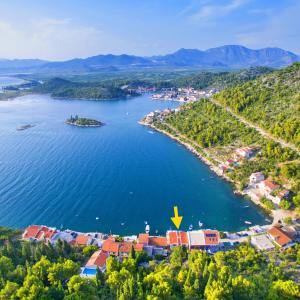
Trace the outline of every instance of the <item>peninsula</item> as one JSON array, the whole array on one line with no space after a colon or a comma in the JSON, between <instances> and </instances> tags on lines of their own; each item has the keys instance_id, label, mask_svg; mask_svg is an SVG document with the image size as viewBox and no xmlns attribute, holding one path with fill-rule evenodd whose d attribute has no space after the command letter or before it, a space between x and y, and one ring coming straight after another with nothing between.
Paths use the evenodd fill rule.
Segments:
<instances>
[{"instance_id":1,"label":"peninsula","mask_svg":"<svg viewBox=\"0 0 300 300\"><path fill-rule=\"evenodd\" d=\"M84 118L78 117L77 114L74 118L72 115L69 119L67 119L65 123L71 125L81 127L100 127L104 125L102 122L94 119Z\"/></svg>"}]
</instances>

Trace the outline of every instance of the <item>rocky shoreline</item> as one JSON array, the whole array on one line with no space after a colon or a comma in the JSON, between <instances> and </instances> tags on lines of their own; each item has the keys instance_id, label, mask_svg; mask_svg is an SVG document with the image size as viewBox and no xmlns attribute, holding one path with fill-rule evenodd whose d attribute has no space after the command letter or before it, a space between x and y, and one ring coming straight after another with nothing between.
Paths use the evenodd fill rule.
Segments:
<instances>
[{"instance_id":1,"label":"rocky shoreline","mask_svg":"<svg viewBox=\"0 0 300 300\"><path fill-rule=\"evenodd\" d=\"M233 189L234 194L236 194L240 196L246 197L251 200L251 201L262 209L271 217L274 218L276 211L277 210L268 211L264 208L260 202L253 198L243 191L236 189L235 182L227 176L216 166L201 153L194 148L196 147L194 147L188 143L183 141L178 137L165 130L158 128L153 124L148 124L142 120L138 122L140 123L139 124L149 127L167 136L176 141L184 146L195 155L202 161L217 175L223 179L227 181L233 185L234 191ZM275 223L275 218L274 221Z\"/></svg>"}]
</instances>

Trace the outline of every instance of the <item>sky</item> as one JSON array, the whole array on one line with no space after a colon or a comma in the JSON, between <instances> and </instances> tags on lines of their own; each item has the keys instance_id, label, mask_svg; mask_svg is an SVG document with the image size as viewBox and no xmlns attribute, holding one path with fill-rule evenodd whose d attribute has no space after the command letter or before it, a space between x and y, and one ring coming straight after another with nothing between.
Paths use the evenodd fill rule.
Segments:
<instances>
[{"instance_id":1,"label":"sky","mask_svg":"<svg viewBox=\"0 0 300 300\"><path fill-rule=\"evenodd\" d=\"M119 54L123 53L146 56L170 53L182 48L195 48L203 50L223 45L236 44L255 49L267 47L279 47L300 54L300 0L58 0L11 0L0 2L0 58L37 58L51 60L64 60L79 57L85 57L108 53Z\"/></svg>"}]
</instances>

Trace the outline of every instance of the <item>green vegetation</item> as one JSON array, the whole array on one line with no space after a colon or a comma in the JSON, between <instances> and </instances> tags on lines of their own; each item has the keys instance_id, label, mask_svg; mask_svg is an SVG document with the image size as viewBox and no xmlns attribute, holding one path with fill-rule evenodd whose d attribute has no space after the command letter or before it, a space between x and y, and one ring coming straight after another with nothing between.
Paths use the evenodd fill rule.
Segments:
<instances>
[{"instance_id":1,"label":"green vegetation","mask_svg":"<svg viewBox=\"0 0 300 300\"><path fill-rule=\"evenodd\" d=\"M296 63L288 67L270 74L262 76L257 79L223 91L214 97L221 104L229 107L247 119L265 129L275 136L281 138L300 147L300 63Z\"/></svg>"},{"instance_id":2,"label":"green vegetation","mask_svg":"<svg viewBox=\"0 0 300 300\"><path fill-rule=\"evenodd\" d=\"M103 123L99 121L93 119L85 118L81 118L76 115L75 117L71 116L70 118L66 120L66 123L69 124L77 126L90 127L99 127L103 125Z\"/></svg>"},{"instance_id":3,"label":"green vegetation","mask_svg":"<svg viewBox=\"0 0 300 300\"><path fill-rule=\"evenodd\" d=\"M226 175L237 183L237 188L242 189L247 184L251 173L260 171L273 176L280 182L280 177L278 174L278 164L294 160L298 158L297 153L290 149L281 147L280 144L276 143L265 138L256 132L256 130L248 127L235 118L224 109L205 99L185 105L179 113L173 113L162 122L164 123L156 122L155 126L170 131L164 124L172 126L181 134L191 141L197 143L201 149L205 149L205 153L211 161L217 164L223 162L233 157L236 149L245 146L250 146L257 150L254 158L250 160L245 160L233 168L228 169ZM295 185L292 188L296 194L299 188Z\"/></svg>"},{"instance_id":4,"label":"green vegetation","mask_svg":"<svg viewBox=\"0 0 300 300\"><path fill-rule=\"evenodd\" d=\"M220 72L216 73L212 72L201 72L197 74L188 76L181 77L174 80L170 83L177 87L192 87L196 89L213 88L222 89L240 84L256 78L263 74L267 74L273 71L272 69L265 67L254 67L247 69L243 69L239 71L233 72Z\"/></svg>"},{"instance_id":5,"label":"green vegetation","mask_svg":"<svg viewBox=\"0 0 300 300\"><path fill-rule=\"evenodd\" d=\"M136 253L132 251L128 259L121 261L111 257L107 260L107 271L103 275L99 270L95 278L87 279L79 277L79 267L85 263L87 255L91 253L92 247L81 249L60 241L54 246L41 243L22 242L11 236L4 243L0 244L0 299L30 299L34 300L45 299L129 299L198 299L217 300L230 299L234 300L249 299L296 299L300 298L299 273L297 266L300 262L300 245L280 252L278 250L268 253L259 252L247 244L240 245L237 249L224 252L219 252L213 256L201 251L188 251L184 248L178 247L173 249L169 259L158 261L149 258L143 253Z\"/></svg>"},{"instance_id":6,"label":"green vegetation","mask_svg":"<svg viewBox=\"0 0 300 300\"><path fill-rule=\"evenodd\" d=\"M122 89L114 84L113 82L107 84L94 82L75 82L59 78L53 78L40 85L32 90L32 92L43 93L50 93L52 97L61 98L86 99L103 100L108 99L112 99L123 98L130 95L135 96L136 94L129 91L125 89Z\"/></svg>"},{"instance_id":7,"label":"green vegetation","mask_svg":"<svg viewBox=\"0 0 300 300\"><path fill-rule=\"evenodd\" d=\"M275 209L275 205L274 204L271 200L265 198L261 198L263 199L260 199L260 201L264 207L268 210L272 210Z\"/></svg>"}]
</instances>

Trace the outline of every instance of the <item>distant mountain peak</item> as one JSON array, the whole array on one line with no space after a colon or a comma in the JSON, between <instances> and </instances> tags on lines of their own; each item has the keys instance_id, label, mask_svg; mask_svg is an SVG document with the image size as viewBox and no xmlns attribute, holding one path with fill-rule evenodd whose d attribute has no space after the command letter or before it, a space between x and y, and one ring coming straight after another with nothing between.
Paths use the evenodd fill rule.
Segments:
<instances>
[{"instance_id":1,"label":"distant mountain peak","mask_svg":"<svg viewBox=\"0 0 300 300\"><path fill-rule=\"evenodd\" d=\"M35 72L54 72L58 73L69 72L91 72L115 70L133 68L133 69L144 68L157 68L161 67L174 68L178 67L200 69L205 69L236 68L234 69L247 68L253 66L263 66L275 68L283 67L298 61L300 61L300 57L292 52L275 47L270 47L254 50L241 45L225 45L205 50L181 48L174 52L166 55L147 57L125 54L118 55L110 54L102 54L84 58L75 58L70 60L58 62L49 62L36 59L20 60L0 60L0 71L5 72L9 71L16 72L28 71Z\"/></svg>"}]
</instances>

